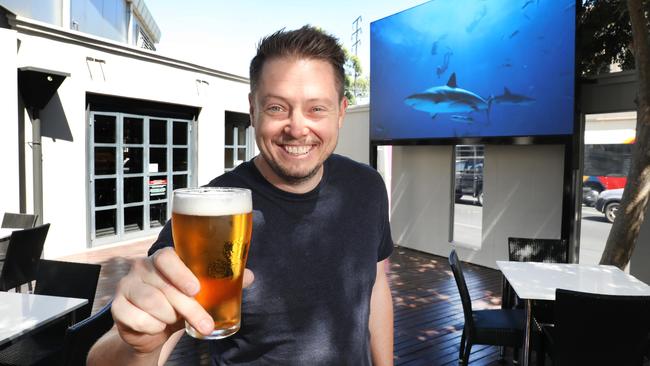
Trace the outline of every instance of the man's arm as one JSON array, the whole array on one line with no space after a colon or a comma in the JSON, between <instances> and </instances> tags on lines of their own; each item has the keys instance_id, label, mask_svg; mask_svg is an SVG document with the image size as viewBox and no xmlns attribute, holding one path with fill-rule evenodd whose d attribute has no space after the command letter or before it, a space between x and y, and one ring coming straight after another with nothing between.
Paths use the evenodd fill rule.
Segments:
<instances>
[{"instance_id":1,"label":"man's arm","mask_svg":"<svg viewBox=\"0 0 650 366\"><path fill-rule=\"evenodd\" d=\"M392 298L386 275L388 260L386 259L377 263L377 271L375 283L373 287L371 298L369 323L371 352L373 364L379 366L393 365L393 313Z\"/></svg>"}]
</instances>

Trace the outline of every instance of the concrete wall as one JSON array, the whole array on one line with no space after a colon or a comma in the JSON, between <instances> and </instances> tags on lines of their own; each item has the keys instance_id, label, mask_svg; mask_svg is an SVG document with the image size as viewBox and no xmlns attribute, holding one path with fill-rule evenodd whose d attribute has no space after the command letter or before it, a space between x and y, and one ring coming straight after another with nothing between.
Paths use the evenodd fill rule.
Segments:
<instances>
[{"instance_id":1,"label":"concrete wall","mask_svg":"<svg viewBox=\"0 0 650 366\"><path fill-rule=\"evenodd\" d=\"M370 150L369 137L369 105L361 105L359 106L352 106L348 108L343 125L339 133L339 141L335 153L350 157L354 160L367 164L369 163L369 154Z\"/></svg>"},{"instance_id":2,"label":"concrete wall","mask_svg":"<svg viewBox=\"0 0 650 366\"><path fill-rule=\"evenodd\" d=\"M248 82L242 77L220 77L217 71L171 59L95 37L83 36L57 28L18 19L16 25L20 47L16 54L16 35L11 42L12 31L2 30L0 41L4 52L1 69L3 84L1 102L0 115L3 122L0 138L9 141L2 149L16 150L17 103L15 92L12 100L11 89L4 86L5 75L15 77L16 67L29 66L70 73L41 115L43 126L43 150L44 222L52 223L43 255L50 258L80 251L88 246L86 217L88 193L87 129L85 103L87 92L197 107L201 111L198 118L197 175L199 184L203 184L224 171L224 118L226 110L248 113ZM31 190L31 150L26 145L27 211L32 213ZM11 159L2 159L2 166L9 172L16 171L16 151L9 155ZM17 203L17 198L3 198L3 210L13 210ZM31 134L31 125L27 116L25 131L27 142ZM13 186L19 179L9 179Z\"/></svg>"},{"instance_id":3,"label":"concrete wall","mask_svg":"<svg viewBox=\"0 0 650 366\"><path fill-rule=\"evenodd\" d=\"M13 67L5 67L4 65L12 66L16 64L17 35L15 31L0 28L0 72L0 132L0 170L2 174L0 181L0 212L19 212L19 165L18 154L19 150L18 141L18 108L17 69Z\"/></svg>"},{"instance_id":4,"label":"concrete wall","mask_svg":"<svg viewBox=\"0 0 650 366\"><path fill-rule=\"evenodd\" d=\"M545 145L535 146L507 146L485 145L484 177L484 200L482 230L482 247L480 251L467 253L466 260L496 269L496 260L508 260L507 238L511 236L522 237L560 239L562 211L563 170L564 146Z\"/></svg>"},{"instance_id":5,"label":"concrete wall","mask_svg":"<svg viewBox=\"0 0 650 366\"><path fill-rule=\"evenodd\" d=\"M393 146L392 154L391 227L394 242L399 245L447 257L451 247L448 241L450 227L451 183L453 146Z\"/></svg>"},{"instance_id":6,"label":"concrete wall","mask_svg":"<svg viewBox=\"0 0 650 366\"><path fill-rule=\"evenodd\" d=\"M559 238L561 227L563 160L563 146L485 146L484 198L481 245L479 249L467 247L459 243L454 243L462 259L496 269L496 260L507 260L507 237L514 236L541 238ZM399 245L447 257L453 245L449 243L451 192L451 163L454 149L450 146L407 146L393 147L392 160L392 187L391 226L394 241Z\"/></svg>"}]
</instances>

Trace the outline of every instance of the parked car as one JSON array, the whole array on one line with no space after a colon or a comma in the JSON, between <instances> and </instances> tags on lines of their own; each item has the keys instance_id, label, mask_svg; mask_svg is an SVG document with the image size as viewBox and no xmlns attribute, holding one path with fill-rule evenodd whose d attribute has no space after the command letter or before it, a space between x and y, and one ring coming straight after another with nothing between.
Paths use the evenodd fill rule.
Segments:
<instances>
[{"instance_id":1,"label":"parked car","mask_svg":"<svg viewBox=\"0 0 650 366\"><path fill-rule=\"evenodd\" d=\"M598 195L603 191L616 189L625 187L627 179L627 176L611 175L605 176L583 176L583 204L589 207L593 207L598 199Z\"/></svg>"},{"instance_id":2,"label":"parked car","mask_svg":"<svg viewBox=\"0 0 650 366\"><path fill-rule=\"evenodd\" d=\"M474 197L479 205L483 206L483 159L467 159L456 163L455 188L455 198L457 203L463 195L468 195Z\"/></svg>"},{"instance_id":3,"label":"parked car","mask_svg":"<svg viewBox=\"0 0 650 366\"><path fill-rule=\"evenodd\" d=\"M596 202L595 208L604 214L607 220L611 223L613 223L616 217L617 212L619 208L623 192L623 187L618 189L606 190L600 193Z\"/></svg>"},{"instance_id":4,"label":"parked car","mask_svg":"<svg viewBox=\"0 0 650 366\"><path fill-rule=\"evenodd\" d=\"M595 190L590 187L583 187L582 203L586 206L589 207L594 207L598 198L600 191Z\"/></svg>"}]
</instances>

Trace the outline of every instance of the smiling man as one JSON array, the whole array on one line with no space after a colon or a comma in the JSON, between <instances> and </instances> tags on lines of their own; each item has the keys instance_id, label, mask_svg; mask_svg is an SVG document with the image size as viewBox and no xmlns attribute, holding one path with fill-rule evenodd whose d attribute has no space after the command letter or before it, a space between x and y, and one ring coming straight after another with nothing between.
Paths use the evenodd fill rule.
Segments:
<instances>
[{"instance_id":1,"label":"smiling man","mask_svg":"<svg viewBox=\"0 0 650 366\"><path fill-rule=\"evenodd\" d=\"M212 181L207 185L250 188L253 193L253 231L243 296L241 328L235 335L210 343L214 365L393 365L393 335L392 301L385 272L385 263L393 249L388 217L387 195L381 177L372 168L333 154L348 103L343 94L345 55L334 37L307 26L293 31L279 31L263 39L250 66L250 111L260 155ZM94 346L89 357L89 364L162 364L181 335L184 319L205 335L212 331L212 319L192 297L198 290L198 282L173 251L170 223L167 224L145 258L136 262L129 273L120 283L113 302L112 311L116 326Z\"/></svg>"},{"instance_id":2,"label":"smiling man","mask_svg":"<svg viewBox=\"0 0 650 366\"><path fill-rule=\"evenodd\" d=\"M286 57L270 59L264 65L259 82L254 83L249 98L256 135L256 141L261 153L254 161L255 165L269 182L279 188L290 192L305 193L316 187L323 175L323 163L332 153L338 141L338 131L342 124L348 100L339 96L338 85L340 81L330 82L336 79L332 65L326 61L317 59L299 59L297 55L287 55Z\"/></svg>"}]
</instances>

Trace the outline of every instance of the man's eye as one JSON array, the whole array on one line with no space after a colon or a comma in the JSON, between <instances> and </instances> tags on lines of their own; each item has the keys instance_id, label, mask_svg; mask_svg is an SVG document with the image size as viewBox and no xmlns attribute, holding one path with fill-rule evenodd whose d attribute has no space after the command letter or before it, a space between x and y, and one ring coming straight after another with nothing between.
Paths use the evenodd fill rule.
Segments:
<instances>
[{"instance_id":1,"label":"man's eye","mask_svg":"<svg viewBox=\"0 0 650 366\"><path fill-rule=\"evenodd\" d=\"M280 106L276 105L272 105L267 108L267 111L272 112L281 112L285 110Z\"/></svg>"},{"instance_id":2,"label":"man's eye","mask_svg":"<svg viewBox=\"0 0 650 366\"><path fill-rule=\"evenodd\" d=\"M324 107L317 106L312 108L312 111L316 113L323 113L327 111Z\"/></svg>"}]
</instances>

